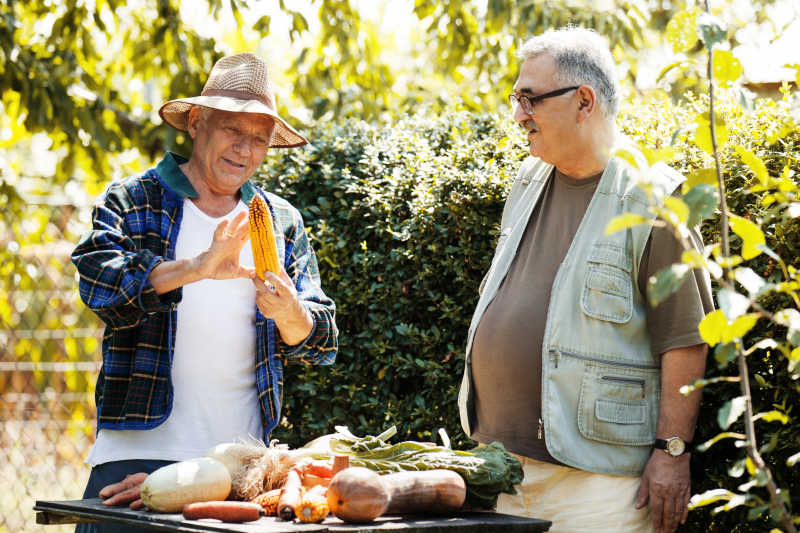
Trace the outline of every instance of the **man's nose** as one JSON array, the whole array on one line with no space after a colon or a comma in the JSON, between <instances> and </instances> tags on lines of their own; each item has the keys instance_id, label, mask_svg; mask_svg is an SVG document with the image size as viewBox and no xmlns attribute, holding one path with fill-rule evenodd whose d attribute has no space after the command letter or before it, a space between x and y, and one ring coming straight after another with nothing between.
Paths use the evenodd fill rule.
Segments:
<instances>
[{"instance_id":1,"label":"man's nose","mask_svg":"<svg viewBox=\"0 0 800 533\"><path fill-rule=\"evenodd\" d=\"M244 155L249 155L252 151L254 142L255 142L254 138L248 135L240 135L234 144L234 147L236 150Z\"/></svg>"},{"instance_id":2,"label":"man's nose","mask_svg":"<svg viewBox=\"0 0 800 533\"><path fill-rule=\"evenodd\" d=\"M527 113L523 110L523 106L519 103L515 103L513 107L513 120L518 123L522 123L527 120L532 118L532 115Z\"/></svg>"}]
</instances>

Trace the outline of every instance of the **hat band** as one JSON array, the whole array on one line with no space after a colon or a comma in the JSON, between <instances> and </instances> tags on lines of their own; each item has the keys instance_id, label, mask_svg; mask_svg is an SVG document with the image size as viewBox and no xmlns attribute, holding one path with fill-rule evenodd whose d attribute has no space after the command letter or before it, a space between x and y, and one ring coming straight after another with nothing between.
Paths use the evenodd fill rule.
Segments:
<instances>
[{"instance_id":1,"label":"hat band","mask_svg":"<svg viewBox=\"0 0 800 533\"><path fill-rule=\"evenodd\" d=\"M243 100L255 100L260 102L272 110L276 109L271 99L268 95L259 95L244 91L217 89L206 89L202 91L201 96L213 96L228 97Z\"/></svg>"}]
</instances>

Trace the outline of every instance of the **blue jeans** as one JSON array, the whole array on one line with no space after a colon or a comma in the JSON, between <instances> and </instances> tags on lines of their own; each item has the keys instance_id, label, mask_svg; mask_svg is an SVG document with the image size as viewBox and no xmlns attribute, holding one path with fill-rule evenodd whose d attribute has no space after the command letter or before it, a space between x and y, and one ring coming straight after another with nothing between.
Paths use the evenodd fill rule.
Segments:
<instances>
[{"instance_id":1,"label":"blue jeans","mask_svg":"<svg viewBox=\"0 0 800 533\"><path fill-rule=\"evenodd\" d=\"M106 486L123 480L127 475L142 472L150 473L157 469L175 461L151 460L124 460L101 464L92 468L86 489L83 495L84 499L98 497L101 489ZM108 522L77 523L75 533L135 533L141 531L152 531L151 529L132 526L120 523Z\"/></svg>"}]
</instances>

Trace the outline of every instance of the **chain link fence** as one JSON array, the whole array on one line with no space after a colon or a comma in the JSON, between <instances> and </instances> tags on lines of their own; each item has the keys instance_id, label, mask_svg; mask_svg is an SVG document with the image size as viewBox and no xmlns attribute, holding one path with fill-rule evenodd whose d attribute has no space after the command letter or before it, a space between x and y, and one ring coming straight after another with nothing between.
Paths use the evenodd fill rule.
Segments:
<instances>
[{"instance_id":1,"label":"chain link fence","mask_svg":"<svg viewBox=\"0 0 800 533\"><path fill-rule=\"evenodd\" d=\"M53 198L20 196L15 189L5 186L0 189L0 200L5 204L0 220L0 418L4 427L0 437L0 473L6 490L0 491L0 532L43 531L53 533L72 531L73 526L41 526L36 524L33 506L36 500L80 499L89 474L84 459L94 439L95 426L94 385L100 365L99 347L102 336L102 322L81 303L78 293L76 271L68 258L80 235L89 225L90 206L76 206Z\"/></svg>"}]
</instances>

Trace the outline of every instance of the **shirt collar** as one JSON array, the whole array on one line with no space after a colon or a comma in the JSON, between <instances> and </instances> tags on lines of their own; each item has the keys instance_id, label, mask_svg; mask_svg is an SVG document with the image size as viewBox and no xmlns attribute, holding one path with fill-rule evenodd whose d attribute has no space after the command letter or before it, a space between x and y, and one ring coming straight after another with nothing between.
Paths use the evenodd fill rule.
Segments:
<instances>
[{"instance_id":1,"label":"shirt collar","mask_svg":"<svg viewBox=\"0 0 800 533\"><path fill-rule=\"evenodd\" d=\"M180 155L167 151L164 157L157 165L156 170L165 185L176 194L183 198L196 198L198 195L188 178L178 166L188 161L188 159ZM256 188L249 179L240 187L241 199L247 205L256 193Z\"/></svg>"}]
</instances>

